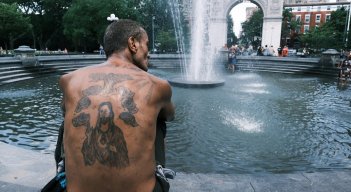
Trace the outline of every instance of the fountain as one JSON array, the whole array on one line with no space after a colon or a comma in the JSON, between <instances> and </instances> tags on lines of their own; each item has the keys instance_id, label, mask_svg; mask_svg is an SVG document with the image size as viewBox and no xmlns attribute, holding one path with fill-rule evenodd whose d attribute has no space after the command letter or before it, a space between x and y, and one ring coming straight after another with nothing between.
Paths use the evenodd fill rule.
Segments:
<instances>
[{"instance_id":1,"label":"fountain","mask_svg":"<svg viewBox=\"0 0 351 192\"><path fill-rule=\"evenodd\" d=\"M220 79L215 75L214 70L214 53L212 48L209 43L208 18L209 18L210 2L205 2L198 0L193 2L194 8L192 12L194 14L191 25L192 27L191 40L191 56L190 63L183 59L182 66L182 76L179 78L175 78L168 81L174 86L187 87L203 87L201 88L214 87L219 86L224 84L224 80ZM178 1L170 1L172 15L175 28L178 46L182 46L179 50L184 50L183 35L181 28L180 16L179 12L179 5ZM186 54L182 51L181 54L183 55ZM182 58L187 58L184 56L182 56Z\"/></svg>"}]
</instances>

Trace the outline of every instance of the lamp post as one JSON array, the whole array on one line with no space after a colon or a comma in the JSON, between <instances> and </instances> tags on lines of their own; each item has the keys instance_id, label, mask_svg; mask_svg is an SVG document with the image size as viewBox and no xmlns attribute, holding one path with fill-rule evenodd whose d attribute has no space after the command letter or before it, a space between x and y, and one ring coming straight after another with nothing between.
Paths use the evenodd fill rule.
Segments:
<instances>
[{"instance_id":1,"label":"lamp post","mask_svg":"<svg viewBox=\"0 0 351 192\"><path fill-rule=\"evenodd\" d=\"M351 3L350 1L348 13L347 26L346 33L345 48L346 48L348 44L348 38L350 25L350 21L351 15L350 11L351 7Z\"/></svg>"},{"instance_id":2,"label":"lamp post","mask_svg":"<svg viewBox=\"0 0 351 192\"><path fill-rule=\"evenodd\" d=\"M110 15L108 18L107 16L107 20L112 22L113 21L117 21L119 18L114 15L116 14L110 14Z\"/></svg>"},{"instance_id":3,"label":"lamp post","mask_svg":"<svg viewBox=\"0 0 351 192\"><path fill-rule=\"evenodd\" d=\"M152 16L152 52L155 52L155 44L154 29L154 24L155 16Z\"/></svg>"}]
</instances>

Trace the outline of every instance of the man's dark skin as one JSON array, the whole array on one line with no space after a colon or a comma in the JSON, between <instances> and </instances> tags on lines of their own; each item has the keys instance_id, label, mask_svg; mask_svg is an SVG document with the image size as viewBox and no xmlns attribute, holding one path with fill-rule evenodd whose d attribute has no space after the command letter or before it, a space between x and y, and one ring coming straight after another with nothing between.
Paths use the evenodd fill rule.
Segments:
<instances>
[{"instance_id":1,"label":"man's dark skin","mask_svg":"<svg viewBox=\"0 0 351 192\"><path fill-rule=\"evenodd\" d=\"M65 112L64 135L65 165L67 181L67 190L76 192L117 191L152 191L155 186L155 143L157 119L169 121L174 118L174 107L171 101L172 92L169 83L146 72L148 68L148 38L144 29L127 20L120 20L111 24L105 33L105 51L108 58L105 63L80 69L60 77L60 86L64 95L63 100ZM107 50L114 45L114 37L119 37L128 32L121 30L122 26L132 26L137 33L127 36L122 40L115 40L123 44L123 48ZM122 33L114 36L113 33Z\"/></svg>"}]
</instances>

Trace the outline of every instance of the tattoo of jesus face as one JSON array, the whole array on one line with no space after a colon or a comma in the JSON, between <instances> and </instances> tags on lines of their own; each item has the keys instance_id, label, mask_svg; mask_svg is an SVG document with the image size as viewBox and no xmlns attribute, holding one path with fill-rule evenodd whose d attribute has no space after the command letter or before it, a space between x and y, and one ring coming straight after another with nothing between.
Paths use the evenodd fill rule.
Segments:
<instances>
[{"instance_id":1,"label":"tattoo of jesus face","mask_svg":"<svg viewBox=\"0 0 351 192\"><path fill-rule=\"evenodd\" d=\"M85 165L93 165L96 160L103 165L111 167L122 168L129 166L129 160L127 147L125 139L122 131L113 121L114 117L114 113L112 109L112 104L109 102L104 102L99 105L97 122L94 128L89 125L90 116L84 113L79 115L73 119L73 125L76 127L82 125L86 126L86 138L83 143L81 151L84 159Z\"/></svg>"}]
</instances>

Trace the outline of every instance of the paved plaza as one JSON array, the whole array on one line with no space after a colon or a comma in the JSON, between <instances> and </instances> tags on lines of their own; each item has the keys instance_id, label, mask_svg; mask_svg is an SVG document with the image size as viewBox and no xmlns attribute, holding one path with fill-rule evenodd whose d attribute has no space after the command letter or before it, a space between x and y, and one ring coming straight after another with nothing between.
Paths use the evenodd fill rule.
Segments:
<instances>
[{"instance_id":1,"label":"paved plaza","mask_svg":"<svg viewBox=\"0 0 351 192\"><path fill-rule=\"evenodd\" d=\"M301 172L285 174L270 174L266 173L248 174L206 174L178 173L175 179L171 181L171 192L226 192L230 191L247 192L288 192L292 191L301 192L351 192L351 169L342 169L340 170L327 170L320 172L315 172L311 173ZM55 167L54 156L24 149L0 142L0 192L35 192L40 190L55 174Z\"/></svg>"}]
</instances>

